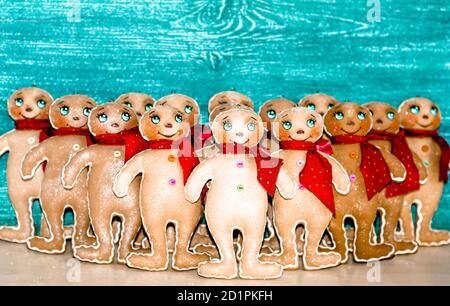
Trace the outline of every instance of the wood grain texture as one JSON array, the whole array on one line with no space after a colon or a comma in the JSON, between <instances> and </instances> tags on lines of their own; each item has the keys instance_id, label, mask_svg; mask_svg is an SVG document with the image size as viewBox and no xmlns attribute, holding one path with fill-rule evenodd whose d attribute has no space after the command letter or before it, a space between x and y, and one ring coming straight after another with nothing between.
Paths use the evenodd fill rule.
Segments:
<instances>
[{"instance_id":1,"label":"wood grain texture","mask_svg":"<svg viewBox=\"0 0 450 306\"><path fill-rule=\"evenodd\" d=\"M436 101L446 114L442 130L445 136L449 136L450 115L450 2L443 0L381 0L381 23L368 23L366 0L311 0L307 1L253 0L173 0L135 1L113 0L107 4L100 0L28 1L0 0L0 128L2 132L13 128L6 112L6 99L15 89L33 84L49 90L55 97L72 93L83 93L91 96L100 102L106 102L127 91L142 91L160 97L174 91L193 96L204 107L209 97L219 91L234 88L251 96L258 105L267 99L282 96L296 100L311 92L322 91L335 95L338 99L365 102L372 100L384 100L396 105L406 98L418 95L426 96ZM0 225L13 220L6 193L4 175L5 157L0 160ZM440 209L435 219L435 227L450 229L450 191L448 187Z\"/></svg>"}]
</instances>

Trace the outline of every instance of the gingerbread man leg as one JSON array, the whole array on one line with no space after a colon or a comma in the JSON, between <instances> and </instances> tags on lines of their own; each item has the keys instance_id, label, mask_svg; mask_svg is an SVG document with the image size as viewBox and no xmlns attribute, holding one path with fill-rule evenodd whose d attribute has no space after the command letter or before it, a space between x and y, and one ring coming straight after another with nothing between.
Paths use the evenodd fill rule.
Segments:
<instances>
[{"instance_id":1,"label":"gingerbread man leg","mask_svg":"<svg viewBox=\"0 0 450 306\"><path fill-rule=\"evenodd\" d=\"M341 258L341 263L346 263L348 260L348 252L349 252L348 248L346 235L344 227L344 217L337 212L336 217L332 218L328 226L328 230L331 237L334 243L334 248L323 247L319 247L319 252L324 252L324 253L328 252L333 251L339 254Z\"/></svg>"},{"instance_id":2,"label":"gingerbread man leg","mask_svg":"<svg viewBox=\"0 0 450 306\"><path fill-rule=\"evenodd\" d=\"M75 247L83 245L91 245L95 243L95 238L89 237L88 233L90 228L90 222L88 206L88 201L85 199L73 199L75 209L74 210L74 214L75 222L73 235L72 246Z\"/></svg>"},{"instance_id":3,"label":"gingerbread man leg","mask_svg":"<svg viewBox=\"0 0 450 306\"><path fill-rule=\"evenodd\" d=\"M118 253L118 262L125 264L127 256L133 251L133 242L138 233L141 226L141 219L139 214L135 213L126 215L122 218L122 226L123 230L120 239L120 243Z\"/></svg>"},{"instance_id":4,"label":"gingerbread man leg","mask_svg":"<svg viewBox=\"0 0 450 306\"><path fill-rule=\"evenodd\" d=\"M16 217L18 225L15 227L10 227L4 226L0 227L0 240L2 240L19 243L25 243L28 238L32 236L34 232L34 228L31 209L33 200L27 195L22 193L14 194L10 192L9 195L11 203L16 213Z\"/></svg>"},{"instance_id":5,"label":"gingerbread man leg","mask_svg":"<svg viewBox=\"0 0 450 306\"><path fill-rule=\"evenodd\" d=\"M402 206L401 212L400 215L400 222L402 229L402 233L401 238L406 241L415 241L415 234L414 223L412 217L412 203L405 201Z\"/></svg>"}]
</instances>

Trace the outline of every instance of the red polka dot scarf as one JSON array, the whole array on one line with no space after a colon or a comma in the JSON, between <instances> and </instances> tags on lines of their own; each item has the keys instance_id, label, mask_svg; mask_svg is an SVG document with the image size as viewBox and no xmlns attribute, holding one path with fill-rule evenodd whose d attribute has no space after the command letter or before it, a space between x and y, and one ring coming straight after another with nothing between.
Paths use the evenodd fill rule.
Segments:
<instances>
[{"instance_id":1,"label":"red polka dot scarf","mask_svg":"<svg viewBox=\"0 0 450 306\"><path fill-rule=\"evenodd\" d=\"M267 192L271 196L273 196L275 192L278 175L282 165L282 161L283 160L271 157L269 152L262 147L258 146L251 148L246 147L242 145L234 143L228 143L226 144L218 145L219 150L221 154L241 154L252 155L255 159L257 170L257 179L260 184Z\"/></svg>"},{"instance_id":2,"label":"red polka dot scarf","mask_svg":"<svg viewBox=\"0 0 450 306\"><path fill-rule=\"evenodd\" d=\"M299 175L299 183L317 197L334 215L335 213L335 208L332 184L332 167L328 160L318 152L317 143L305 141L280 141L280 148L284 150L296 150L307 151L305 165Z\"/></svg>"},{"instance_id":3,"label":"red polka dot scarf","mask_svg":"<svg viewBox=\"0 0 450 306\"><path fill-rule=\"evenodd\" d=\"M89 146L93 144L93 139L88 129L75 128L67 127L63 127L55 130L54 129L53 135L56 136L70 136L74 135L83 136L86 138L87 145Z\"/></svg>"},{"instance_id":4,"label":"red polka dot scarf","mask_svg":"<svg viewBox=\"0 0 450 306\"><path fill-rule=\"evenodd\" d=\"M360 144L361 158L360 170L363 176L365 184L367 196L369 200L389 184L392 180L390 174L390 170L381 153L378 148L368 143L368 136L342 135L332 137L332 143L337 145L356 144Z\"/></svg>"},{"instance_id":5,"label":"red polka dot scarf","mask_svg":"<svg viewBox=\"0 0 450 306\"><path fill-rule=\"evenodd\" d=\"M431 131L418 130L410 129L406 129L405 132L406 136L417 137L431 137L439 146L441 150L440 164L439 169L440 167L440 172L439 181L446 183L448 182L448 173L450 158L450 150L449 145L445 139L441 136L439 134L437 130Z\"/></svg>"},{"instance_id":6,"label":"red polka dot scarf","mask_svg":"<svg viewBox=\"0 0 450 306\"><path fill-rule=\"evenodd\" d=\"M16 120L15 123L15 129L18 130L38 130L40 131L39 138L39 142L41 142L48 138L52 136L54 131L50 124L50 121L47 119L24 119L20 120Z\"/></svg>"},{"instance_id":7,"label":"red polka dot scarf","mask_svg":"<svg viewBox=\"0 0 450 306\"><path fill-rule=\"evenodd\" d=\"M95 136L95 142L101 145L120 146L125 146L125 163L135 155L144 150L147 149L147 143L140 133L138 128L136 127L117 134L104 134Z\"/></svg>"},{"instance_id":8,"label":"red polka dot scarf","mask_svg":"<svg viewBox=\"0 0 450 306\"><path fill-rule=\"evenodd\" d=\"M368 135L369 140L383 140L390 141L392 147L391 151L403 164L406 170L406 176L405 181L398 183L392 182L387 186L385 195L388 198L405 194L420 189L420 179L419 172L414 162L412 153L407 144L404 131L402 129L399 133L395 134L383 132L373 131Z\"/></svg>"}]
</instances>

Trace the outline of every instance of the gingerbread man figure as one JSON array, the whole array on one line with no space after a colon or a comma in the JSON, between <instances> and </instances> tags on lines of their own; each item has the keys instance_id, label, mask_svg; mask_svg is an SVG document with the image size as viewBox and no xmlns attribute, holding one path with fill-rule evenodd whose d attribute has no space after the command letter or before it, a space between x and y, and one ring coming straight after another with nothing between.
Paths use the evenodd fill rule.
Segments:
<instances>
[{"instance_id":1,"label":"gingerbread man figure","mask_svg":"<svg viewBox=\"0 0 450 306\"><path fill-rule=\"evenodd\" d=\"M220 106L228 104L239 104L247 107L251 109L255 108L254 107L254 104L250 98L246 95L236 91L223 91L225 92L220 92L211 97L209 101L208 102L208 113L211 114L214 109L218 106Z\"/></svg>"}]
</instances>

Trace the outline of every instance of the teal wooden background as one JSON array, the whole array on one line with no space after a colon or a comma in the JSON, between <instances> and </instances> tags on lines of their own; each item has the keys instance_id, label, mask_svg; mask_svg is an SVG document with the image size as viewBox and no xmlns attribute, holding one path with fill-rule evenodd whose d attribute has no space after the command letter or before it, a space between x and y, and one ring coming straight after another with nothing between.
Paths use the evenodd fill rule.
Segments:
<instances>
[{"instance_id":1,"label":"teal wooden background","mask_svg":"<svg viewBox=\"0 0 450 306\"><path fill-rule=\"evenodd\" d=\"M367 0L313 0L309 1L227 0L180 0L130 1L116 0L105 3L99 0L29 1L0 0L0 132L10 130L13 126L6 112L6 99L15 89L33 84L49 90L55 97L76 92L89 95L101 102L108 101L127 91L142 91L160 97L174 90L194 97L204 106L211 95L219 91L234 88L249 94L258 105L267 99L282 95L297 100L306 94L320 90L334 95L339 99L363 102L376 99L388 101L396 105L405 98L418 95L424 95L436 101L446 114L442 130L445 136L450 136L450 89L450 2L446 0L380 0L381 21L373 24L367 20ZM6 157L0 160L0 223L15 223L6 193L4 174ZM450 229L450 190L448 187L434 223L436 227Z\"/></svg>"}]
</instances>

